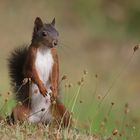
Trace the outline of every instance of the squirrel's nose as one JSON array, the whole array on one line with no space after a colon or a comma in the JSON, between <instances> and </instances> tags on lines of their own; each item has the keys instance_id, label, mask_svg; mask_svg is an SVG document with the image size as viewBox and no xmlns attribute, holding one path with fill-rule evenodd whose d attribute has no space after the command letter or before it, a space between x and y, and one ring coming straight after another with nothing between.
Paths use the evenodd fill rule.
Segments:
<instances>
[{"instance_id":1,"label":"squirrel's nose","mask_svg":"<svg viewBox=\"0 0 140 140\"><path fill-rule=\"evenodd\" d=\"M58 45L58 40L53 40L52 43L53 48L54 47Z\"/></svg>"}]
</instances>

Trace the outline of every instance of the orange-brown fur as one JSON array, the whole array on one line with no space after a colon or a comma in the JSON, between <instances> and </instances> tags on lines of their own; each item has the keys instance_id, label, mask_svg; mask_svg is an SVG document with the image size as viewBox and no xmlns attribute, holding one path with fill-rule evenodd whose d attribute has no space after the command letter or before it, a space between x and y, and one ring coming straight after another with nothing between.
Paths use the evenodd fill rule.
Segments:
<instances>
[{"instance_id":1,"label":"orange-brown fur","mask_svg":"<svg viewBox=\"0 0 140 140\"><path fill-rule=\"evenodd\" d=\"M57 125L55 126L68 127L69 126L70 127L72 123L72 117L69 112L64 105L65 104L63 104L58 100L57 99L55 104L52 104L51 109L52 107L52 113L54 117L54 123Z\"/></svg>"},{"instance_id":2,"label":"orange-brown fur","mask_svg":"<svg viewBox=\"0 0 140 140\"><path fill-rule=\"evenodd\" d=\"M51 108L52 112L53 115L55 119L58 122L59 126L61 121L63 118L62 125L64 126L68 126L70 119L71 118L69 113L66 109L64 105L59 101L58 96L58 90L59 72L59 64L58 57L57 53L56 48L51 48L51 52L54 60L52 71L52 72L50 75L51 84L52 96L52 103L54 99L55 101L56 99L56 104L52 104ZM37 71L35 67L35 62L37 51L37 50L41 45L38 43L31 43L31 45L29 47L26 61L24 67L23 72L26 78L31 78L31 82L36 83L40 91L40 92L43 96L47 96L46 95L47 90L43 83L40 79L38 75ZM13 110L13 115L15 120L24 121L28 116L31 108L30 107L30 103L28 100L28 103L24 103L21 105L17 105ZM28 86L26 85L24 86L27 86L27 92L28 96L30 96L29 89L29 84L31 83L27 82Z\"/></svg>"},{"instance_id":3,"label":"orange-brown fur","mask_svg":"<svg viewBox=\"0 0 140 140\"><path fill-rule=\"evenodd\" d=\"M51 81L51 87L54 99L55 98L56 98L58 94L57 91L58 93L58 87L59 73L59 65L58 56L55 48L53 48L52 47L51 52L53 56L54 62L51 77L50 75Z\"/></svg>"},{"instance_id":4,"label":"orange-brown fur","mask_svg":"<svg viewBox=\"0 0 140 140\"><path fill-rule=\"evenodd\" d=\"M14 107L13 109L12 113L13 111L13 115L15 122L19 121L22 122L26 120L28 116L30 110L27 106L23 105L16 105L15 109Z\"/></svg>"}]
</instances>

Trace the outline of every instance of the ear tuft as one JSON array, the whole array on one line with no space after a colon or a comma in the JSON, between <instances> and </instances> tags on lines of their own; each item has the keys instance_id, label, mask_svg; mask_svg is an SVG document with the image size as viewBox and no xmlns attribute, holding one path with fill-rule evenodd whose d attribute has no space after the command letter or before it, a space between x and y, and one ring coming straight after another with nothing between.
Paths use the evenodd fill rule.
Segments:
<instances>
[{"instance_id":1,"label":"ear tuft","mask_svg":"<svg viewBox=\"0 0 140 140\"><path fill-rule=\"evenodd\" d=\"M51 23L51 25L55 26L55 18L54 18Z\"/></svg>"},{"instance_id":2,"label":"ear tuft","mask_svg":"<svg viewBox=\"0 0 140 140\"><path fill-rule=\"evenodd\" d=\"M34 24L35 24L35 28L40 29L43 25L43 23L40 17L36 17Z\"/></svg>"}]
</instances>

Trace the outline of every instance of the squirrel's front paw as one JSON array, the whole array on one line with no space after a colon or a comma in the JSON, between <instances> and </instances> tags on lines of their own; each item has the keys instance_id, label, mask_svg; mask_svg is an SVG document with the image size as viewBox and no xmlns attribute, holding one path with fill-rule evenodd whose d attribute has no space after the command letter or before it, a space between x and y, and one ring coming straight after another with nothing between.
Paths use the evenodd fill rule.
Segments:
<instances>
[{"instance_id":1,"label":"squirrel's front paw","mask_svg":"<svg viewBox=\"0 0 140 140\"><path fill-rule=\"evenodd\" d=\"M45 86L42 86L38 89L40 89L40 92L44 97L47 96L47 90Z\"/></svg>"}]
</instances>

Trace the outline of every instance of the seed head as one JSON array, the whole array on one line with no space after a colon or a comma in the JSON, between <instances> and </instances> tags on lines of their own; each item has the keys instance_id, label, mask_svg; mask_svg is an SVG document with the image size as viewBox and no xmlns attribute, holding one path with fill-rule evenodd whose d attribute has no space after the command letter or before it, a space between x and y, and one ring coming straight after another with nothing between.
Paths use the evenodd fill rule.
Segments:
<instances>
[{"instance_id":1,"label":"seed head","mask_svg":"<svg viewBox=\"0 0 140 140\"><path fill-rule=\"evenodd\" d=\"M24 117L25 117L29 116L25 113L24 112Z\"/></svg>"},{"instance_id":2,"label":"seed head","mask_svg":"<svg viewBox=\"0 0 140 140\"><path fill-rule=\"evenodd\" d=\"M72 87L72 83L71 82L68 86L70 89Z\"/></svg>"},{"instance_id":3,"label":"seed head","mask_svg":"<svg viewBox=\"0 0 140 140\"><path fill-rule=\"evenodd\" d=\"M5 102L5 103L9 101L8 100L6 97Z\"/></svg>"},{"instance_id":4,"label":"seed head","mask_svg":"<svg viewBox=\"0 0 140 140\"><path fill-rule=\"evenodd\" d=\"M80 85L83 83L80 81L78 81L77 84Z\"/></svg>"},{"instance_id":5,"label":"seed head","mask_svg":"<svg viewBox=\"0 0 140 140\"><path fill-rule=\"evenodd\" d=\"M104 117L104 121L105 123L109 120L108 119L107 117Z\"/></svg>"},{"instance_id":6,"label":"seed head","mask_svg":"<svg viewBox=\"0 0 140 140\"><path fill-rule=\"evenodd\" d=\"M125 114L128 114L130 112L129 108L125 108L125 112L124 110Z\"/></svg>"},{"instance_id":7,"label":"seed head","mask_svg":"<svg viewBox=\"0 0 140 140\"><path fill-rule=\"evenodd\" d=\"M128 122L127 124L126 122L125 127L127 127L128 129L129 125Z\"/></svg>"},{"instance_id":8,"label":"seed head","mask_svg":"<svg viewBox=\"0 0 140 140\"><path fill-rule=\"evenodd\" d=\"M125 108L128 108L129 106L127 102L125 105Z\"/></svg>"},{"instance_id":9,"label":"seed head","mask_svg":"<svg viewBox=\"0 0 140 140\"><path fill-rule=\"evenodd\" d=\"M61 79L61 81L66 80L67 79L67 75L63 75Z\"/></svg>"},{"instance_id":10,"label":"seed head","mask_svg":"<svg viewBox=\"0 0 140 140\"><path fill-rule=\"evenodd\" d=\"M83 103L83 101L81 100L78 102Z\"/></svg>"},{"instance_id":11,"label":"seed head","mask_svg":"<svg viewBox=\"0 0 140 140\"><path fill-rule=\"evenodd\" d=\"M135 126L132 127L135 131L136 127Z\"/></svg>"},{"instance_id":12,"label":"seed head","mask_svg":"<svg viewBox=\"0 0 140 140\"><path fill-rule=\"evenodd\" d=\"M70 115L73 116L74 114L74 112L70 112Z\"/></svg>"},{"instance_id":13,"label":"seed head","mask_svg":"<svg viewBox=\"0 0 140 140\"><path fill-rule=\"evenodd\" d=\"M7 92L8 95L10 95L10 92Z\"/></svg>"},{"instance_id":14,"label":"seed head","mask_svg":"<svg viewBox=\"0 0 140 140\"><path fill-rule=\"evenodd\" d=\"M129 108L127 107L129 106L127 102L125 105L125 108Z\"/></svg>"},{"instance_id":15,"label":"seed head","mask_svg":"<svg viewBox=\"0 0 140 140\"><path fill-rule=\"evenodd\" d=\"M88 74L88 71L86 70L83 71L85 76L86 75Z\"/></svg>"},{"instance_id":16,"label":"seed head","mask_svg":"<svg viewBox=\"0 0 140 140\"><path fill-rule=\"evenodd\" d=\"M113 135L117 135L118 134L118 130L116 129L115 128L112 132Z\"/></svg>"},{"instance_id":17,"label":"seed head","mask_svg":"<svg viewBox=\"0 0 140 140\"><path fill-rule=\"evenodd\" d=\"M15 81L14 83L13 81L12 86L16 87L16 85L17 85Z\"/></svg>"},{"instance_id":18,"label":"seed head","mask_svg":"<svg viewBox=\"0 0 140 140\"><path fill-rule=\"evenodd\" d=\"M130 110L129 107L128 103L125 104L124 113L127 114L128 114Z\"/></svg>"},{"instance_id":19,"label":"seed head","mask_svg":"<svg viewBox=\"0 0 140 140\"><path fill-rule=\"evenodd\" d=\"M55 99L52 103L54 106L56 103Z\"/></svg>"},{"instance_id":20,"label":"seed head","mask_svg":"<svg viewBox=\"0 0 140 140\"><path fill-rule=\"evenodd\" d=\"M26 129L20 129L20 133L21 132L26 134L27 133Z\"/></svg>"},{"instance_id":21,"label":"seed head","mask_svg":"<svg viewBox=\"0 0 140 140\"><path fill-rule=\"evenodd\" d=\"M18 104L19 105L21 106L22 104L23 103L19 101Z\"/></svg>"},{"instance_id":22,"label":"seed head","mask_svg":"<svg viewBox=\"0 0 140 140\"><path fill-rule=\"evenodd\" d=\"M24 86L28 81L28 78L24 78L22 82Z\"/></svg>"},{"instance_id":23,"label":"seed head","mask_svg":"<svg viewBox=\"0 0 140 140\"><path fill-rule=\"evenodd\" d=\"M100 127L103 128L105 126L105 122L101 122L101 123Z\"/></svg>"},{"instance_id":24,"label":"seed head","mask_svg":"<svg viewBox=\"0 0 140 140\"><path fill-rule=\"evenodd\" d=\"M95 78L98 78L98 76L99 75L95 74Z\"/></svg>"},{"instance_id":25,"label":"seed head","mask_svg":"<svg viewBox=\"0 0 140 140\"><path fill-rule=\"evenodd\" d=\"M28 78L29 83L31 83L31 78Z\"/></svg>"},{"instance_id":26,"label":"seed head","mask_svg":"<svg viewBox=\"0 0 140 140\"><path fill-rule=\"evenodd\" d=\"M133 46L135 47L133 49L135 53L139 48L139 45L135 45L137 46Z\"/></svg>"},{"instance_id":27,"label":"seed head","mask_svg":"<svg viewBox=\"0 0 140 140\"><path fill-rule=\"evenodd\" d=\"M101 94L100 96L99 94L97 98L100 100L102 98Z\"/></svg>"},{"instance_id":28,"label":"seed head","mask_svg":"<svg viewBox=\"0 0 140 140\"><path fill-rule=\"evenodd\" d=\"M111 102L112 107L115 103L113 102Z\"/></svg>"},{"instance_id":29,"label":"seed head","mask_svg":"<svg viewBox=\"0 0 140 140\"><path fill-rule=\"evenodd\" d=\"M106 139L108 140L114 140L110 137L108 138Z\"/></svg>"},{"instance_id":30,"label":"seed head","mask_svg":"<svg viewBox=\"0 0 140 140\"><path fill-rule=\"evenodd\" d=\"M85 82L83 81L85 80L83 76L81 79L81 82Z\"/></svg>"}]
</instances>

